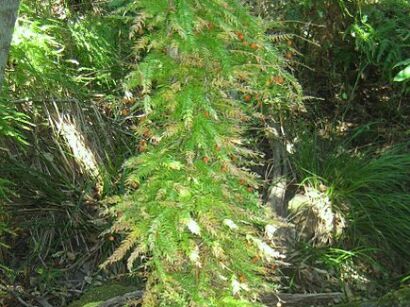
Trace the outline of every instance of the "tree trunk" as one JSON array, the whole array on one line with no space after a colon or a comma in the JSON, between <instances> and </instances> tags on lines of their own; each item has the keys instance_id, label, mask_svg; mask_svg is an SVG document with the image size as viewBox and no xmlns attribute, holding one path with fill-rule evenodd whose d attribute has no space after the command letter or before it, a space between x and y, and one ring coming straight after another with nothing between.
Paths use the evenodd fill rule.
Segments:
<instances>
[{"instance_id":1,"label":"tree trunk","mask_svg":"<svg viewBox=\"0 0 410 307\"><path fill-rule=\"evenodd\" d=\"M20 0L0 0L0 89L4 78L4 72L6 65L13 31L15 23L17 16L19 5Z\"/></svg>"}]
</instances>

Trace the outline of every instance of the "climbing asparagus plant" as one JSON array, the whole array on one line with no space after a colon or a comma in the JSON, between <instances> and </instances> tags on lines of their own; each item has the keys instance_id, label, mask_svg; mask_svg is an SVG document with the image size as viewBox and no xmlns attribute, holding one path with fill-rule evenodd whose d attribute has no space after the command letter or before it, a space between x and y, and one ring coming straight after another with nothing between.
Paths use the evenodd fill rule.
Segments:
<instances>
[{"instance_id":1,"label":"climbing asparagus plant","mask_svg":"<svg viewBox=\"0 0 410 307\"><path fill-rule=\"evenodd\" d=\"M247 142L244 133L254 115L280 111L299 100L298 85L284 69L285 63L269 41L261 21L251 16L238 0L142 0L132 2L121 8L122 15L133 19L130 36L135 42L135 65L125 84L126 102L132 105L130 109L138 120L136 134L139 139L138 152L126 162L126 194L117 197L110 210L116 218L111 231L128 234L105 265L127 258L128 268L132 271L142 256L149 275L144 300L146 306L197 306L246 305L257 300L260 293L272 287L266 282L267 265L280 255L263 238L263 230L272 220L260 204L257 192L258 180L246 167L246 161L257 153L245 146Z\"/></svg>"}]
</instances>

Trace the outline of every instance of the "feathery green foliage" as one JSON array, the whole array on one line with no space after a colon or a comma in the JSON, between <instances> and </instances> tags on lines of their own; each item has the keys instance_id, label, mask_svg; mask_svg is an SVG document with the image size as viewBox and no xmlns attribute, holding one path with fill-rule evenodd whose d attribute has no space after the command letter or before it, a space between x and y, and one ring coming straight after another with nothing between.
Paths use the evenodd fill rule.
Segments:
<instances>
[{"instance_id":1,"label":"feathery green foliage","mask_svg":"<svg viewBox=\"0 0 410 307\"><path fill-rule=\"evenodd\" d=\"M122 66L119 60L120 53L118 46L119 40L117 34L122 26L121 21L99 16L81 16L67 20L61 20L52 16L42 15L38 16L36 8L42 4L30 4L23 1L20 11L20 16L17 23L10 52L10 67L7 77L7 82L4 93L7 97L32 98L38 100L52 97L59 98L70 96L88 98L91 94L115 89L116 81L121 75Z\"/></svg>"},{"instance_id":2,"label":"feathery green foliage","mask_svg":"<svg viewBox=\"0 0 410 307\"><path fill-rule=\"evenodd\" d=\"M142 256L146 257L145 265L149 273L144 302L146 306L230 305L245 306L267 288L264 263L278 254L261 239L263 228L270 221L259 204L257 193L253 192L259 186L254 176L245 167L247 158L256 154L243 146L245 142L241 137L255 108L270 114L299 102L298 85L284 69L285 63L266 37L261 21L250 16L237 0L219 1L215 0L199 1L151 1L134 1L120 9L120 13L133 19L130 36L135 38L135 55L137 61L125 84L127 99L135 103L131 109L139 119L137 131L140 152L125 163L127 191L110 210L116 218L112 231L128 233L126 238L105 264L109 264L127 257L129 270L134 270L134 263Z\"/></svg>"}]
</instances>

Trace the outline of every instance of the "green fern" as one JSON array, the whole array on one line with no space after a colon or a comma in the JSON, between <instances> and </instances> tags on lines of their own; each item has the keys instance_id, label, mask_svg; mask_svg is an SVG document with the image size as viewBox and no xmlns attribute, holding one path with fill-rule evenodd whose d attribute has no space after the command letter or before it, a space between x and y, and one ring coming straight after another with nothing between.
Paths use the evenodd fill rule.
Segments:
<instances>
[{"instance_id":1,"label":"green fern","mask_svg":"<svg viewBox=\"0 0 410 307\"><path fill-rule=\"evenodd\" d=\"M137 62L125 85L128 100L138 99L132 110L140 119L136 133L139 139L139 153L125 162L127 191L110 211L117 219L111 230L128 233L121 246L105 264L109 264L127 257L129 268L140 255L144 255L149 274L144 302L146 306L220 306L227 302L242 304L257 300L259 294L271 288L263 275L267 272L264 265L278 255L261 238L264 227L270 220L259 203L258 196L254 191L258 186L257 179L245 168L247 157L256 154L243 147L243 134L256 109L270 114L300 101L300 88L284 68L286 64L265 37L264 28L260 21L250 16L237 0L220 1L215 0L193 1L181 0L169 1L138 0L120 9L122 15L134 18L131 27L131 36L135 38Z\"/></svg>"}]
</instances>

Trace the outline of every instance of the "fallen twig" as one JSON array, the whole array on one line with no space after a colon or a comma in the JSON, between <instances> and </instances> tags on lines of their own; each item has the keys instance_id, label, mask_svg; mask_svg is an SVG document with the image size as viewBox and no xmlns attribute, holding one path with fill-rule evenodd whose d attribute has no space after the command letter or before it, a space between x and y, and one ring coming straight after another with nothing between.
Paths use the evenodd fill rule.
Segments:
<instances>
[{"instance_id":1,"label":"fallen twig","mask_svg":"<svg viewBox=\"0 0 410 307\"><path fill-rule=\"evenodd\" d=\"M340 302L343 297L343 293L337 292L330 293L322 293L300 294L285 294L287 293L269 294L262 297L262 302L268 306L277 306L279 302L283 306L308 306L312 305L314 306L323 305L327 305L330 303Z\"/></svg>"},{"instance_id":2,"label":"fallen twig","mask_svg":"<svg viewBox=\"0 0 410 307\"><path fill-rule=\"evenodd\" d=\"M136 291L130 292L120 296L117 296L106 301L99 305L99 307L109 307L120 306L124 306L127 301L131 300L135 300L142 299L143 295L143 291L142 290L138 290Z\"/></svg>"}]
</instances>

